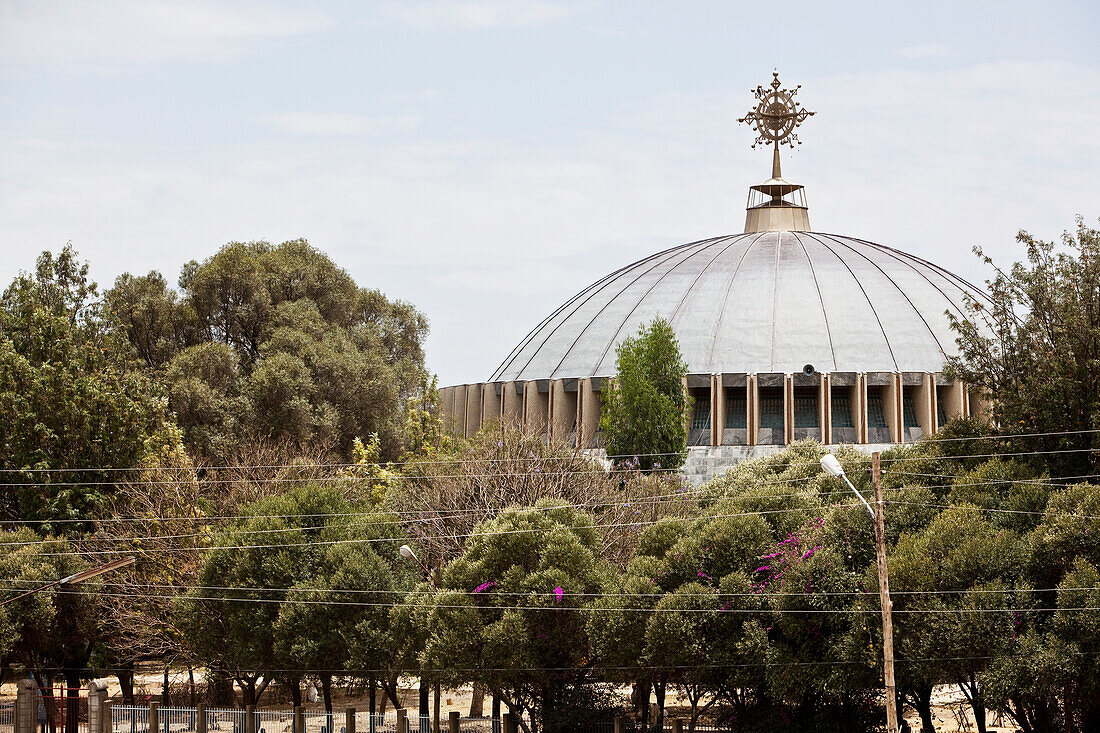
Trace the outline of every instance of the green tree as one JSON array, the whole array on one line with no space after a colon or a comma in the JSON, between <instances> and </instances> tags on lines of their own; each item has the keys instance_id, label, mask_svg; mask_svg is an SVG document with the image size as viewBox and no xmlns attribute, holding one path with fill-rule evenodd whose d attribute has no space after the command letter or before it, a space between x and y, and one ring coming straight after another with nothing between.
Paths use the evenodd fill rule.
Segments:
<instances>
[{"instance_id":1,"label":"green tree","mask_svg":"<svg viewBox=\"0 0 1100 733\"><path fill-rule=\"evenodd\" d=\"M642 326L637 335L624 340L617 348L617 375L609 389L604 390L600 425L605 435L605 445L609 455L618 456L620 462L636 459L639 466L647 472L655 467L676 468L684 463L687 437L686 424L688 402L683 383L687 370L673 330L666 320L657 316L651 324Z\"/></svg>"},{"instance_id":2,"label":"green tree","mask_svg":"<svg viewBox=\"0 0 1100 733\"><path fill-rule=\"evenodd\" d=\"M406 430L406 405L426 396L430 386L424 366L422 344L427 331L427 319L408 303L388 300L380 291L359 287L348 273L303 239L272 245L266 242L230 243L205 260L188 262L180 273L180 294L168 288L158 272L137 278L126 273L105 296L112 322L118 324L150 367L163 370L169 399L190 448L203 461L223 462L251 441L287 442L305 448L323 447L349 457L355 439L378 433L387 459L401 456ZM419 431L409 441L420 441Z\"/></svg>"},{"instance_id":3,"label":"green tree","mask_svg":"<svg viewBox=\"0 0 1100 733\"><path fill-rule=\"evenodd\" d=\"M88 279L88 266L79 262L76 253L68 245L56 255L46 251L39 256L34 273L20 274L0 298L0 425L4 426L0 440L0 464L7 482L19 484L13 490L0 493L0 512L9 517L37 521L87 519L108 507L115 492L118 474L107 470L138 466L147 458L147 443L164 426L165 406L160 392L138 367L129 343L101 319L95 283ZM78 523L61 525L73 532L87 527Z\"/></svg>"},{"instance_id":4,"label":"green tree","mask_svg":"<svg viewBox=\"0 0 1100 733\"><path fill-rule=\"evenodd\" d=\"M392 541L355 545L333 545L322 550L324 557L319 564L317 574L301 581L289 591L280 607L273 630L276 656L285 669L310 669L319 678L326 710L331 716L333 678L343 669L346 675L369 678L372 683L380 678L374 670L392 669L395 656L390 637L390 604L398 604L411 586L412 575L407 562L397 565L399 536L394 523L384 524L386 516L381 514L368 539Z\"/></svg>"},{"instance_id":5,"label":"green tree","mask_svg":"<svg viewBox=\"0 0 1100 733\"><path fill-rule=\"evenodd\" d=\"M1100 232L1078 219L1076 232L1063 234L1061 245L1036 239L1022 230L1016 240L1025 247L1026 260L996 274L988 284L989 301L972 301L968 320L950 316L960 348L959 356L949 359L947 373L985 391L992 398L994 418L1006 433L1058 433L1013 442L1016 451L1029 444L1036 450L1074 450L1100 445L1100 371ZM1055 477L1096 473L1097 459L1084 452L1066 452L1041 458ZM993 261L978 249L977 254L989 265ZM1066 431L1090 431L1069 435Z\"/></svg>"},{"instance_id":6,"label":"green tree","mask_svg":"<svg viewBox=\"0 0 1100 733\"><path fill-rule=\"evenodd\" d=\"M904 670L903 676L909 678L912 690L932 684L956 684L970 705L980 732L985 733L988 703L982 681L985 670L1015 632L1020 619L1017 614L999 609L1025 606L1032 602L1027 593L1012 592L1019 586L1026 557L1026 544L1013 531L1000 529L972 507L962 506L945 510L920 534L902 536L889 559L891 584L894 595L896 646L898 658L939 660L931 670L923 662L914 670ZM918 709L927 728L931 713L923 704ZM873 580L869 569L866 583Z\"/></svg>"},{"instance_id":7,"label":"green tree","mask_svg":"<svg viewBox=\"0 0 1100 733\"><path fill-rule=\"evenodd\" d=\"M347 665L362 669L362 664L346 655L352 639L365 637L371 624L385 623L386 615L366 611L371 607L316 604L314 600L366 603L358 590L401 590L408 572L404 565L398 566L399 524L387 515L356 516L356 506L334 487L307 483L279 495L260 500L244 510L245 518L214 538L214 548L204 557L195 588L181 600L182 623L197 659L234 677L244 693L244 704L255 704L273 679L287 669L333 670ZM320 675L323 685L331 689L331 675Z\"/></svg>"},{"instance_id":8,"label":"green tree","mask_svg":"<svg viewBox=\"0 0 1100 733\"><path fill-rule=\"evenodd\" d=\"M140 357L149 365L156 368L162 367L177 353L189 343L194 342L195 336L191 331L195 328L196 320L189 307L180 301L176 292L169 287L164 277L155 270L146 275L136 276L126 273L117 278L112 288L105 293L104 302L105 317L114 325L122 329Z\"/></svg>"},{"instance_id":9,"label":"green tree","mask_svg":"<svg viewBox=\"0 0 1100 733\"><path fill-rule=\"evenodd\" d=\"M52 681L60 676L75 697L88 662L96 636L94 586L83 587L81 593L71 593L58 585L5 604L0 620L0 666L22 668L34 678L40 687L49 688ZM0 532L0 586L5 600L31 589L42 586L84 569L84 564L76 558L73 548L66 540L52 537L42 538L28 528L12 532Z\"/></svg>"},{"instance_id":10,"label":"green tree","mask_svg":"<svg viewBox=\"0 0 1100 733\"><path fill-rule=\"evenodd\" d=\"M462 555L442 570L442 591L430 599L420 598L430 610L421 662L424 669L437 670L442 684L481 683L503 700L513 712L530 714L534 730L553 730L591 714L589 644L582 613L588 595L599 593L607 584L611 569L600 557L601 545L592 516L549 499L527 509L511 509L479 525Z\"/></svg>"}]
</instances>

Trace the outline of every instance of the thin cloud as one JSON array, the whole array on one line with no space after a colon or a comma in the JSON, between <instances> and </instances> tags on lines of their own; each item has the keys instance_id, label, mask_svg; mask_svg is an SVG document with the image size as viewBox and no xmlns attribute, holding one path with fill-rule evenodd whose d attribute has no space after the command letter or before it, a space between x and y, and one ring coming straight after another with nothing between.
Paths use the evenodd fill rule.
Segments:
<instances>
[{"instance_id":1,"label":"thin cloud","mask_svg":"<svg viewBox=\"0 0 1100 733\"><path fill-rule=\"evenodd\" d=\"M894 55L900 58L911 60L932 60L948 58L952 53L951 48L943 44L934 42L903 47L895 50Z\"/></svg>"},{"instance_id":2,"label":"thin cloud","mask_svg":"<svg viewBox=\"0 0 1100 733\"><path fill-rule=\"evenodd\" d=\"M354 114L342 113L301 111L274 114L266 116L267 121L283 131L301 135L322 136L349 136L373 134L385 129L405 128L415 126L420 120L414 115L375 118Z\"/></svg>"},{"instance_id":3,"label":"thin cloud","mask_svg":"<svg viewBox=\"0 0 1100 733\"><path fill-rule=\"evenodd\" d=\"M746 189L770 171L770 151L750 150L751 132L732 123L750 101L743 82L723 92L665 94L613 109L613 125L555 141L517 141L502 133L465 139L384 141L368 134L341 138L349 130L370 131L379 120L318 113L281 118L285 129L318 137L295 146L261 136L216 156L184 145L155 155L142 147L49 150L41 141L0 136L0 230L13 245L0 267L0 284L32 264L35 252L72 240L103 284L124 270L175 274L184 260L208 256L226 240L309 238L362 282L418 304L434 323L427 351L443 385L484 380L523 335L562 302L607 272L672 245L742 230ZM1070 64L1007 62L939 70L875 72L800 79L805 104L819 113L805 125L801 150L783 153L784 174L807 185L813 228L862 237L928 258L974 281L985 277L969 248L980 243L1000 261L1021 256L1012 240L1020 227L1051 240L1080 213L1093 222L1100 189L1093 173L1100 165L1100 147L1091 132L1100 114L1100 73Z\"/></svg>"},{"instance_id":4,"label":"thin cloud","mask_svg":"<svg viewBox=\"0 0 1100 733\"><path fill-rule=\"evenodd\" d=\"M333 26L331 19L317 12L280 9L251 4L233 5L213 0L170 2L163 0L117 0L113 2L77 3L43 0L36 2L12 3L6 7L0 38L0 60L21 64L77 65L84 69L117 69L118 65L180 60L197 62L225 60L249 51L262 41L296 36L321 31Z\"/></svg>"},{"instance_id":5,"label":"thin cloud","mask_svg":"<svg viewBox=\"0 0 1100 733\"><path fill-rule=\"evenodd\" d=\"M463 30L538 25L557 20L572 14L573 9L563 4L544 0L428 0L424 2L394 2L384 6L383 15L390 20L418 29L427 30Z\"/></svg>"}]
</instances>

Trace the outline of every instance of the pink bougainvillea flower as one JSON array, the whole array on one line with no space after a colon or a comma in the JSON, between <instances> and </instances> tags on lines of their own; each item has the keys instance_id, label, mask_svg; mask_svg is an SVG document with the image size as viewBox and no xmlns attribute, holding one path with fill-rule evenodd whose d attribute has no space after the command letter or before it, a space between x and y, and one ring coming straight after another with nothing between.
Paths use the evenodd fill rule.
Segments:
<instances>
[{"instance_id":1,"label":"pink bougainvillea flower","mask_svg":"<svg viewBox=\"0 0 1100 733\"><path fill-rule=\"evenodd\" d=\"M559 586L554 589L554 594L556 599L556 603L561 603L564 593L564 592L561 586Z\"/></svg>"},{"instance_id":2,"label":"pink bougainvillea flower","mask_svg":"<svg viewBox=\"0 0 1100 733\"><path fill-rule=\"evenodd\" d=\"M474 589L473 593L480 593L489 589L497 585L497 581L488 581L478 586Z\"/></svg>"}]
</instances>

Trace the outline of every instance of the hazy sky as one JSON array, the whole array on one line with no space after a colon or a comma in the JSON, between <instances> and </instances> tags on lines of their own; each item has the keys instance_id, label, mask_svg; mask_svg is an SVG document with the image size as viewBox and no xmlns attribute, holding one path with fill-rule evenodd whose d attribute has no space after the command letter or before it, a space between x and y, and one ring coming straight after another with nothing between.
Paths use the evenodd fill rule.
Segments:
<instances>
[{"instance_id":1,"label":"hazy sky","mask_svg":"<svg viewBox=\"0 0 1100 733\"><path fill-rule=\"evenodd\" d=\"M814 230L864 237L930 259L976 281L985 277L969 249L977 243L1005 262L1020 254L1012 239L1019 228L1050 239L1073 226L1073 216L1100 217L1100 2L781 3L776 14L768 3L510 0L294 3L0 0L0 283L32 265L37 252L73 242L103 286L122 272L162 271L173 282L185 260L208 257L225 241L306 237L364 284L417 304L432 321L427 360L443 384L484 381L522 336L565 299L613 269L680 242L742 231L747 187L770 173L770 153L749 148L753 134L736 122L775 67L816 115L802 127L803 147L784 157L784 176L806 184Z\"/></svg>"}]
</instances>

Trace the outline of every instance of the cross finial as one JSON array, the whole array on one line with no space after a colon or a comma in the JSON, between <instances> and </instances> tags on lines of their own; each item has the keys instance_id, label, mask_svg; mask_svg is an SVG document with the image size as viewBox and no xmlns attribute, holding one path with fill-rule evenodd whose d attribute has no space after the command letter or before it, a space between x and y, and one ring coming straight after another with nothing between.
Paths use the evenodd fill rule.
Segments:
<instances>
[{"instance_id":1,"label":"cross finial","mask_svg":"<svg viewBox=\"0 0 1100 733\"><path fill-rule=\"evenodd\" d=\"M781 88L777 70L773 72L773 79L769 87L759 86L753 91L758 101L755 108L737 121L753 125L758 135L752 146L754 148L760 144L773 144L777 152L780 144L786 144L792 148L800 142L794 129L815 113L801 106L794 98L801 85L797 85L794 89Z\"/></svg>"}]
</instances>

